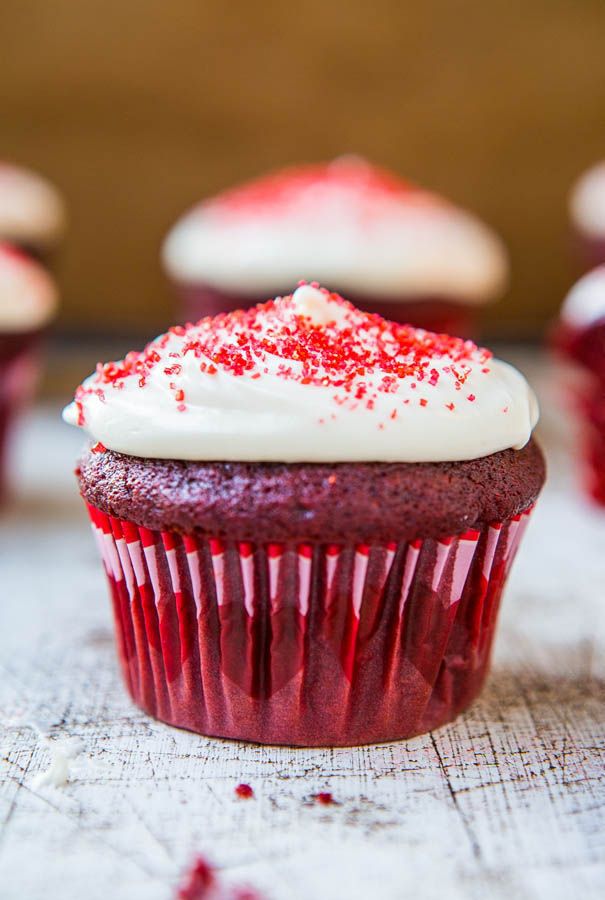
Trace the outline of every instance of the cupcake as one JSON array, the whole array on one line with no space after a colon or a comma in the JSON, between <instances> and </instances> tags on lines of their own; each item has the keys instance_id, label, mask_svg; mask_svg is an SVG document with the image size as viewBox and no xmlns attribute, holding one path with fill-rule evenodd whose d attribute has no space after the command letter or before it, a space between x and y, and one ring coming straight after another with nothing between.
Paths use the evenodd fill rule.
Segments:
<instances>
[{"instance_id":1,"label":"cupcake","mask_svg":"<svg viewBox=\"0 0 605 900\"><path fill-rule=\"evenodd\" d=\"M531 433L537 419L536 399L521 374L471 342L389 322L315 286L303 285L291 296L173 329L123 360L102 365L77 390L64 418L84 428L92 438L76 469L80 490L87 506L109 580L124 679L135 702L156 718L203 734L287 745L349 745L405 738L449 722L473 700L485 679L501 593L517 547L544 480L544 461Z\"/></svg>"},{"instance_id":2,"label":"cupcake","mask_svg":"<svg viewBox=\"0 0 605 900\"><path fill-rule=\"evenodd\" d=\"M562 307L559 323L555 331L555 345L562 356L573 364L579 377L566 378L566 386L580 423L586 487L590 495L600 504L605 504L605 264L584 275L569 292Z\"/></svg>"},{"instance_id":3,"label":"cupcake","mask_svg":"<svg viewBox=\"0 0 605 900\"><path fill-rule=\"evenodd\" d=\"M570 193L569 206L576 256L582 271L587 271L599 264L605 263L605 160L595 165L581 175L574 185Z\"/></svg>"},{"instance_id":4,"label":"cupcake","mask_svg":"<svg viewBox=\"0 0 605 900\"><path fill-rule=\"evenodd\" d=\"M467 333L480 307L501 294L507 281L507 257L501 240L472 214L442 199L356 157L345 157L331 163L290 168L233 189L193 207L170 231L163 246L163 265L182 296L184 319L194 321L205 315L246 307L291 290L302 278L329 283L363 308L399 322L407 322L437 331Z\"/></svg>"},{"instance_id":5,"label":"cupcake","mask_svg":"<svg viewBox=\"0 0 605 900\"><path fill-rule=\"evenodd\" d=\"M6 486L7 446L12 427L17 415L32 395L38 371L38 353L41 339L56 310L57 294L53 281L43 268L9 244L0 244L0 500L4 494Z\"/></svg>"},{"instance_id":6,"label":"cupcake","mask_svg":"<svg viewBox=\"0 0 605 900\"><path fill-rule=\"evenodd\" d=\"M65 229L65 207L60 194L52 184L40 175L27 169L4 162L0 162L0 240L11 243L39 261L48 265Z\"/></svg>"}]
</instances>

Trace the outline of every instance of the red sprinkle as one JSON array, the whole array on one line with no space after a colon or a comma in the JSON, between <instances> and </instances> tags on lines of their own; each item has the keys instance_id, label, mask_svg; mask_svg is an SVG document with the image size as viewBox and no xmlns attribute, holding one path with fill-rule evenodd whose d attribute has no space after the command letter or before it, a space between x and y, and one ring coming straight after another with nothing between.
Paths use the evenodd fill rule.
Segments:
<instances>
[{"instance_id":1,"label":"red sprinkle","mask_svg":"<svg viewBox=\"0 0 605 900\"><path fill-rule=\"evenodd\" d=\"M100 442L96 442L91 448L91 452L96 454L99 453L105 453L107 448Z\"/></svg>"},{"instance_id":2,"label":"red sprinkle","mask_svg":"<svg viewBox=\"0 0 605 900\"><path fill-rule=\"evenodd\" d=\"M245 783L241 783L235 787L235 792L238 797L242 799L249 799L254 796L254 792L251 786Z\"/></svg>"},{"instance_id":3,"label":"red sprinkle","mask_svg":"<svg viewBox=\"0 0 605 900\"><path fill-rule=\"evenodd\" d=\"M176 900L204 900L211 892L215 884L214 868L204 859L198 855L192 867L187 874L185 879L179 888L176 895Z\"/></svg>"}]
</instances>

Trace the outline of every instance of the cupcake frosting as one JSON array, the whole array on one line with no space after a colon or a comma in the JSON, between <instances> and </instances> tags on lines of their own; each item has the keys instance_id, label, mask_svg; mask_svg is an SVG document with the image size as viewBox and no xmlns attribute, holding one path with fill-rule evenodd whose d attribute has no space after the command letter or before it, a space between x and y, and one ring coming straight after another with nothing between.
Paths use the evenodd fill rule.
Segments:
<instances>
[{"instance_id":1,"label":"cupcake frosting","mask_svg":"<svg viewBox=\"0 0 605 900\"><path fill-rule=\"evenodd\" d=\"M195 207L176 224L163 245L163 261L169 273L179 281L200 281L222 290L269 296L302 278L333 284L346 294L368 293L381 298L405 300L406 296L437 295L476 305L492 298L502 291L507 278L507 257L501 240L473 215L356 157L345 157L328 164L287 169L232 190Z\"/></svg>"},{"instance_id":2,"label":"cupcake frosting","mask_svg":"<svg viewBox=\"0 0 605 900\"><path fill-rule=\"evenodd\" d=\"M61 196L51 183L38 174L27 169L0 162L0 238L24 244L53 242L62 232L65 225L65 209Z\"/></svg>"},{"instance_id":3,"label":"cupcake frosting","mask_svg":"<svg viewBox=\"0 0 605 900\"><path fill-rule=\"evenodd\" d=\"M587 235L597 237L605 235L605 160L590 168L575 183L570 194L570 214L575 225Z\"/></svg>"},{"instance_id":4,"label":"cupcake frosting","mask_svg":"<svg viewBox=\"0 0 605 900\"><path fill-rule=\"evenodd\" d=\"M564 322L576 329L582 329L587 328L605 319L605 264L594 269L585 275L574 285L565 298L561 311L561 317Z\"/></svg>"},{"instance_id":5,"label":"cupcake frosting","mask_svg":"<svg viewBox=\"0 0 605 900\"><path fill-rule=\"evenodd\" d=\"M44 326L54 315L57 304L57 292L53 281L44 269L10 245L0 243L0 333L9 333L35 330Z\"/></svg>"},{"instance_id":6,"label":"cupcake frosting","mask_svg":"<svg viewBox=\"0 0 605 900\"><path fill-rule=\"evenodd\" d=\"M249 309L202 320L195 325L177 326L123 360L102 365L77 389L74 401L64 412L65 421L84 428L99 447L140 457L208 461L342 462L356 461L436 462L474 459L508 448L521 448L527 443L538 417L536 399L521 373L471 342L388 322L380 317L362 312L340 297L314 285L303 285L293 294Z\"/></svg>"}]
</instances>

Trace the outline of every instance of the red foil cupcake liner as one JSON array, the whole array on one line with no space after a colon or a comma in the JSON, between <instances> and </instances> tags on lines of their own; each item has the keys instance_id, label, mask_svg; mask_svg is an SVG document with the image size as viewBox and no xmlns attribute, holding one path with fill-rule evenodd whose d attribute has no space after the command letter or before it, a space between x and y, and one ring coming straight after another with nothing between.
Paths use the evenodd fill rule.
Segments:
<instances>
[{"instance_id":1,"label":"red foil cupcake liner","mask_svg":"<svg viewBox=\"0 0 605 900\"><path fill-rule=\"evenodd\" d=\"M135 702L157 719L204 734L259 742L307 746L350 745L407 738L449 722L475 698L485 678L502 589L531 510L502 523L448 538L373 545L256 544L152 531L88 507L110 586L120 660L127 687Z\"/></svg>"},{"instance_id":2,"label":"red foil cupcake liner","mask_svg":"<svg viewBox=\"0 0 605 900\"><path fill-rule=\"evenodd\" d=\"M0 335L0 501L7 490L7 475L10 440L14 424L20 412L27 406L33 395L39 372L39 364L37 340L19 335Z\"/></svg>"},{"instance_id":3,"label":"red foil cupcake liner","mask_svg":"<svg viewBox=\"0 0 605 900\"><path fill-rule=\"evenodd\" d=\"M576 413L580 424L581 448L583 455L585 488L592 499L601 506L605 506L605 387L602 382L595 380L591 386L586 385L583 391L578 390L575 397Z\"/></svg>"}]
</instances>

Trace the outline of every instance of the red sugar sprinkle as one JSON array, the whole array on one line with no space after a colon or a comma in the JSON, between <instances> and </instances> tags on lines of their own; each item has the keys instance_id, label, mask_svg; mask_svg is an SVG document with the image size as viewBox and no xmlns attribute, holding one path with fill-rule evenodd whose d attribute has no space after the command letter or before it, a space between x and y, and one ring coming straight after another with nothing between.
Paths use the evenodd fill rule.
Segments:
<instances>
[{"instance_id":1,"label":"red sugar sprinkle","mask_svg":"<svg viewBox=\"0 0 605 900\"><path fill-rule=\"evenodd\" d=\"M105 453L107 448L100 442L96 442L91 448L91 452L96 454L99 453Z\"/></svg>"},{"instance_id":2,"label":"red sugar sprinkle","mask_svg":"<svg viewBox=\"0 0 605 900\"><path fill-rule=\"evenodd\" d=\"M254 796L254 792L251 786L245 783L241 783L236 786L234 790L236 795L242 799L249 799Z\"/></svg>"},{"instance_id":3,"label":"red sugar sprinkle","mask_svg":"<svg viewBox=\"0 0 605 900\"><path fill-rule=\"evenodd\" d=\"M472 394L469 394L467 398L469 402L474 402L476 398L475 395L471 393Z\"/></svg>"},{"instance_id":4,"label":"red sugar sprinkle","mask_svg":"<svg viewBox=\"0 0 605 900\"><path fill-rule=\"evenodd\" d=\"M131 352L121 361L99 364L92 379L75 393L79 424L84 424L83 401L92 395L104 400L103 389L108 385L121 390L127 385L146 390L150 373L155 370L154 378L168 378L179 411L185 411L185 394L182 385L184 362L192 357L199 362L199 370L209 376L221 372L237 377L245 376L258 379L271 372L271 376L305 385L335 388L333 398L336 404L354 408L355 401L364 401L371 411L380 393L396 394L403 385L414 390L420 382L428 391L445 378L459 391L473 369L482 369L491 357L490 352L462 339L418 330L410 326L389 322L377 315L362 312L343 299L322 289L327 300L334 304L334 321L319 325L306 315L301 315L291 296L275 299L250 309L203 319L193 325L177 326L152 342L141 352ZM434 365L442 359L448 364L439 371ZM157 367L168 358L172 361L169 366ZM426 406L429 399L422 398L419 405Z\"/></svg>"},{"instance_id":5,"label":"red sugar sprinkle","mask_svg":"<svg viewBox=\"0 0 605 900\"><path fill-rule=\"evenodd\" d=\"M452 402L448 402L450 403L445 404L446 408L447 408L451 411L453 411L455 408L455 404Z\"/></svg>"},{"instance_id":6,"label":"red sugar sprinkle","mask_svg":"<svg viewBox=\"0 0 605 900\"><path fill-rule=\"evenodd\" d=\"M321 792L314 795L313 794L313 798L318 804L323 805L335 805L335 801L331 792Z\"/></svg>"}]
</instances>

